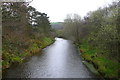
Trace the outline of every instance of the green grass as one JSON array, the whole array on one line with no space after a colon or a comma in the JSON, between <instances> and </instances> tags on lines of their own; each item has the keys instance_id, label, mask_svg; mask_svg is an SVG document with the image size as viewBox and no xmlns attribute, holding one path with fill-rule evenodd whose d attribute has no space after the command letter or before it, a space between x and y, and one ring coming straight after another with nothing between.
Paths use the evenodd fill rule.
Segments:
<instances>
[{"instance_id":1,"label":"green grass","mask_svg":"<svg viewBox=\"0 0 120 80\"><path fill-rule=\"evenodd\" d=\"M53 43L53 39L48 37L43 37L40 39L36 39L38 40L32 39L30 40L29 43L28 47L24 49L21 50L21 53L19 47L21 46L18 45L16 46L17 41L16 43L11 45L9 41L7 41L7 43L3 45L2 56L2 68L4 69L8 68L14 63L22 63L25 58L29 56L31 56L41 51L42 49L43 48L44 48L52 43Z\"/></svg>"},{"instance_id":2,"label":"green grass","mask_svg":"<svg viewBox=\"0 0 120 80\"><path fill-rule=\"evenodd\" d=\"M42 39L42 45L44 45L40 48L43 48L51 44L52 42L53 44L53 40L51 38L45 37L43 38Z\"/></svg>"},{"instance_id":3,"label":"green grass","mask_svg":"<svg viewBox=\"0 0 120 80\"><path fill-rule=\"evenodd\" d=\"M87 61L94 64L94 65L97 70L98 72L99 70L99 73L103 76L107 78L117 78L118 76L118 72L120 65L117 61L110 59L109 59L104 55L100 55L99 52L101 50L91 49L91 47L87 44L81 44L80 47L81 52L82 50L81 56Z\"/></svg>"}]
</instances>

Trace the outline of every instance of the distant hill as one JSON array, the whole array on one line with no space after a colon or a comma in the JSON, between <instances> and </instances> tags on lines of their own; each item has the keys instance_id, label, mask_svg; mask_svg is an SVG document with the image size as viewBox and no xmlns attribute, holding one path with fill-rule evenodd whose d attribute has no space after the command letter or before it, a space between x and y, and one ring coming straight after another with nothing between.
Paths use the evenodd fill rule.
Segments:
<instances>
[{"instance_id":1,"label":"distant hill","mask_svg":"<svg viewBox=\"0 0 120 80\"><path fill-rule=\"evenodd\" d=\"M52 22L51 24L52 28L56 30L60 30L63 29L63 22Z\"/></svg>"}]
</instances>

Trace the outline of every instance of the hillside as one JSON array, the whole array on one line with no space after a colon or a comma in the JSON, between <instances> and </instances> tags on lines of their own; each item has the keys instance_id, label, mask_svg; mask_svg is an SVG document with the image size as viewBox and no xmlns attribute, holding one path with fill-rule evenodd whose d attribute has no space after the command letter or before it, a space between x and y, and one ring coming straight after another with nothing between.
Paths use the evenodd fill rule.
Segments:
<instances>
[{"instance_id":1,"label":"hillside","mask_svg":"<svg viewBox=\"0 0 120 80\"><path fill-rule=\"evenodd\" d=\"M52 22L51 25L52 28L56 30L60 30L63 29L63 22Z\"/></svg>"}]
</instances>

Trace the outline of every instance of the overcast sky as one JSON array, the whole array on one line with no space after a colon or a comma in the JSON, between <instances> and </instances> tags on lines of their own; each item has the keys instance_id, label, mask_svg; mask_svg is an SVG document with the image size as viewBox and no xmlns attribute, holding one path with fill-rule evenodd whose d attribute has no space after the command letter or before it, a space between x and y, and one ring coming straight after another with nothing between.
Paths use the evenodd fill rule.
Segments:
<instances>
[{"instance_id":1,"label":"overcast sky","mask_svg":"<svg viewBox=\"0 0 120 80\"><path fill-rule=\"evenodd\" d=\"M52 22L59 22L64 21L64 18L65 20L67 14L71 14L76 13L80 15L82 17L84 17L89 11L93 11L99 8L100 7L106 6L109 2L109 4L112 3L113 0L33 0L30 5L37 9L39 11L43 13L43 12L47 14L50 18L48 19Z\"/></svg>"}]
</instances>

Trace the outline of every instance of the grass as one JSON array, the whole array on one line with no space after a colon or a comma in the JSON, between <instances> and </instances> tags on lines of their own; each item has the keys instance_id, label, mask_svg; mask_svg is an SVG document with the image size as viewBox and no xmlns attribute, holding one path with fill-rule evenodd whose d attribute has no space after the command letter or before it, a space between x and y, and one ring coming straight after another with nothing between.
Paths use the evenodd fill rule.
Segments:
<instances>
[{"instance_id":1,"label":"grass","mask_svg":"<svg viewBox=\"0 0 120 80\"><path fill-rule=\"evenodd\" d=\"M53 43L53 39L48 37L42 37L42 38L38 40L32 39L29 41L29 43L28 47L21 50L19 47L21 46L17 45L16 47L16 43L14 44L10 44L9 40L6 44L3 45L2 56L2 69L4 69L8 68L12 65L18 63L22 63L25 58L29 56L31 56L41 51L42 49L43 48L44 48L52 43Z\"/></svg>"},{"instance_id":2,"label":"grass","mask_svg":"<svg viewBox=\"0 0 120 80\"><path fill-rule=\"evenodd\" d=\"M120 65L118 62L119 61L111 60L113 59L109 59L104 55L102 55L98 54L100 50L92 49L91 48L88 44L81 44L80 47L81 55L84 59L85 60L89 62L90 63L92 63L99 73L106 78L118 78L119 74L118 76L118 72Z\"/></svg>"},{"instance_id":3,"label":"grass","mask_svg":"<svg viewBox=\"0 0 120 80\"><path fill-rule=\"evenodd\" d=\"M51 38L46 37L42 38L43 46L40 47L42 48L46 47L46 46L51 44L52 42L53 44L53 40Z\"/></svg>"}]
</instances>

